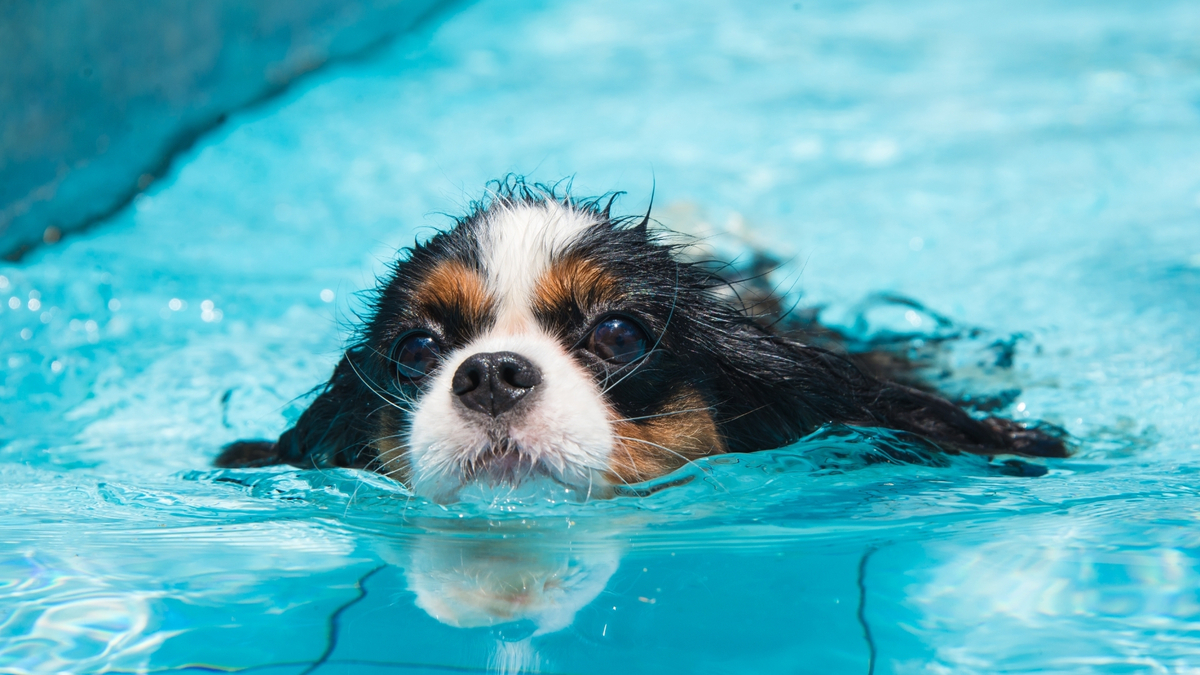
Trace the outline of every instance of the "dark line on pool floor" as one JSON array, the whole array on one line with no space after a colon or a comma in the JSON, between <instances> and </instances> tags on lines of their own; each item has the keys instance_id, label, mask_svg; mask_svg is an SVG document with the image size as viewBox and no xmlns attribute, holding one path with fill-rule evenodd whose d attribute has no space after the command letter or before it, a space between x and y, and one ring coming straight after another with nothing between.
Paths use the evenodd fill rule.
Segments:
<instances>
[{"instance_id":1,"label":"dark line on pool floor","mask_svg":"<svg viewBox=\"0 0 1200 675\"><path fill-rule=\"evenodd\" d=\"M868 648L868 666L867 675L874 675L877 650L870 628L865 615L867 594L865 581L868 562L872 555L878 550L874 547L870 547L863 555L858 566L857 583L859 594L859 601L857 611L857 618L863 632Z\"/></svg>"},{"instance_id":2,"label":"dark line on pool floor","mask_svg":"<svg viewBox=\"0 0 1200 675\"><path fill-rule=\"evenodd\" d=\"M371 577L388 566L384 564L374 568L361 577L356 584L358 595L337 609L330 617L328 638L326 648L320 657L301 673L301 675L309 675L317 669L328 662L337 645L339 634L339 620L342 614L367 596L366 583Z\"/></svg>"}]
</instances>

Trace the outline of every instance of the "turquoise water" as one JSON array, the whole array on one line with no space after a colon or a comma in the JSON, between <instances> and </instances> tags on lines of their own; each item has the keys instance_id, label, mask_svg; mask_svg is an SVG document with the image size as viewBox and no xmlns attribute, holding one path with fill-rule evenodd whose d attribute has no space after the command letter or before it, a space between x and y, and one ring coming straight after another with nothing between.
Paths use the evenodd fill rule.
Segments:
<instances>
[{"instance_id":1,"label":"turquoise water","mask_svg":"<svg viewBox=\"0 0 1200 675\"><path fill-rule=\"evenodd\" d=\"M0 672L542 673L1196 673L1200 668L1200 10L1196 3L771 3L483 2L465 5L368 60L328 70L279 101L233 117L113 221L0 270ZM943 355L949 393L1003 394L1005 416L1053 421L1072 433L1077 451L1036 479L1012 476L985 462L869 463L897 447L886 435L832 428L778 452L717 458L676 477L692 480L651 494L583 505L510 495L439 508L378 477L352 472L216 471L207 466L223 442L277 434L305 407L305 392L328 376L351 325L356 291L369 287L396 248L445 225L490 179L513 171L548 180L574 174L577 193L627 189L626 211L644 209L653 183L660 220L732 248L759 245L790 261L779 280L832 321L865 333L945 331L930 313L867 303L878 292L912 297L968 334ZM1012 344L1012 367L1005 367L996 343Z\"/></svg>"}]
</instances>

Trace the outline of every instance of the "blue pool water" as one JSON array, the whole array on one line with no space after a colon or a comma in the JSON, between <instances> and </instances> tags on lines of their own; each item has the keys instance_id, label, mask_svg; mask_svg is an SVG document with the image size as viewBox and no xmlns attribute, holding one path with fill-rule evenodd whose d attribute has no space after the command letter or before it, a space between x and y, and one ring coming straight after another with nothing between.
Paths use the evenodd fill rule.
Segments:
<instances>
[{"instance_id":1,"label":"blue pool water","mask_svg":"<svg viewBox=\"0 0 1200 675\"><path fill-rule=\"evenodd\" d=\"M458 8L370 60L332 68L275 103L239 114L178 161L175 171L108 223L0 270L0 672L503 673L1200 673L1200 7L1193 2L729 2L477 2ZM327 377L350 326L356 291L369 287L397 248L446 224L491 179L513 170L546 180L574 174L577 193L625 189L628 212L644 209L654 184L659 219L731 249L757 244L790 261L779 280L834 322L861 331L945 332L930 313L866 303L879 292L912 297L965 333L945 354L948 393L1006 393L1002 415L1055 422L1071 432L1077 451L1036 479L1010 476L985 462L959 458L947 466L868 464L894 441L868 432L830 428L778 452L716 458L684 472L691 482L646 496L583 504L511 495L442 508L382 479L358 472L216 471L208 465L222 443L277 434L304 408L306 391Z\"/></svg>"}]
</instances>

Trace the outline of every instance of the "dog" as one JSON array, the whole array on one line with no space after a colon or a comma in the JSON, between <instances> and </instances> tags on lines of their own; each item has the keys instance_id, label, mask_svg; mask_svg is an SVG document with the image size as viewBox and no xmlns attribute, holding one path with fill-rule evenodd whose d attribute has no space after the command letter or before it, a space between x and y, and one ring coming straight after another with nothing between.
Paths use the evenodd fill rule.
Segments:
<instances>
[{"instance_id":1,"label":"dog","mask_svg":"<svg viewBox=\"0 0 1200 675\"><path fill-rule=\"evenodd\" d=\"M614 195L579 200L552 187L511 178L501 181L449 229L403 251L380 284L360 330L312 404L277 441L239 441L225 447L215 462L218 467L296 466L365 468L393 477L418 494L440 502L452 501L467 484L515 485L542 477L594 497L609 494L612 487L655 479L704 456L780 448L828 424L886 428L913 435L951 453L1064 457L1068 452L1062 436L999 417L974 417L961 407L913 381L902 358L837 350L838 333L811 322L791 331L763 319L770 296L742 298L717 267L685 257L650 221L650 216L613 217Z\"/></svg>"}]
</instances>

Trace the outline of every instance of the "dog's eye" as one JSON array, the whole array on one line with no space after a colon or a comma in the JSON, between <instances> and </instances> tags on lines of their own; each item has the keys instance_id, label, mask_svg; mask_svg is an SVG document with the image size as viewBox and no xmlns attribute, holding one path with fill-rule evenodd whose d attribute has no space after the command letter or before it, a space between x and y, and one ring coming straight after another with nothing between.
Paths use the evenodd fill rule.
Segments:
<instances>
[{"instance_id":1,"label":"dog's eye","mask_svg":"<svg viewBox=\"0 0 1200 675\"><path fill-rule=\"evenodd\" d=\"M602 359L620 364L627 364L643 356L647 350L647 339L641 328L631 320L614 317L601 322L593 331L590 341L590 350Z\"/></svg>"},{"instance_id":2,"label":"dog's eye","mask_svg":"<svg viewBox=\"0 0 1200 675\"><path fill-rule=\"evenodd\" d=\"M398 375L411 381L419 380L427 374L436 363L440 354L440 349L436 341L429 333L417 332L402 337L393 348L391 358Z\"/></svg>"}]
</instances>

